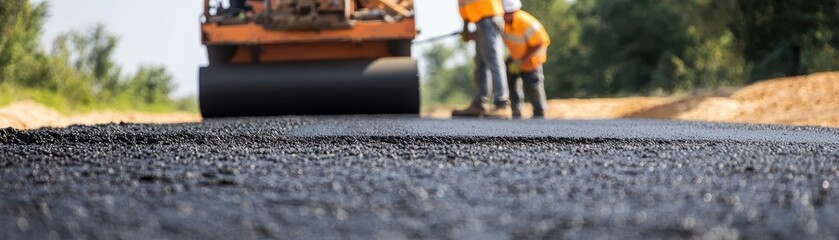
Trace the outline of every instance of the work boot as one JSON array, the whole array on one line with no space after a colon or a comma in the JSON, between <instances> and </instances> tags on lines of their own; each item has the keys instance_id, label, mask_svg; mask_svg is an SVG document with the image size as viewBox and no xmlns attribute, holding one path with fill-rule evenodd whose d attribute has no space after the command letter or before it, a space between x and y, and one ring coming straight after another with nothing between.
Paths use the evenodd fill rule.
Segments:
<instances>
[{"instance_id":1,"label":"work boot","mask_svg":"<svg viewBox=\"0 0 839 240\"><path fill-rule=\"evenodd\" d=\"M522 110L521 112L522 107L521 104L512 104L511 106L512 118L515 119L521 119L522 117Z\"/></svg>"},{"instance_id":2,"label":"work boot","mask_svg":"<svg viewBox=\"0 0 839 240\"><path fill-rule=\"evenodd\" d=\"M532 119L545 119L545 116L543 111L541 111L535 110L533 114Z\"/></svg>"},{"instance_id":3,"label":"work boot","mask_svg":"<svg viewBox=\"0 0 839 240\"><path fill-rule=\"evenodd\" d=\"M511 119L512 116L509 102L505 102L503 103L497 103L493 109L489 111L488 111L483 115L487 118L498 119Z\"/></svg>"},{"instance_id":4,"label":"work boot","mask_svg":"<svg viewBox=\"0 0 839 240\"><path fill-rule=\"evenodd\" d=\"M474 100L470 106L465 109L452 111L452 117L480 117L484 116L487 112L487 108L485 105L486 100Z\"/></svg>"}]
</instances>

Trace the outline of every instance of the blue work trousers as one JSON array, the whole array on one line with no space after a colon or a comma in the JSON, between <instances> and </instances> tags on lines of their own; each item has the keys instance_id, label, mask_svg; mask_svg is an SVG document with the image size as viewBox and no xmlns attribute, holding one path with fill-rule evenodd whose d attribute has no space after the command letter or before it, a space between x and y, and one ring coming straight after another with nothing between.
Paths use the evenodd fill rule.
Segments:
<instances>
[{"instance_id":1,"label":"blue work trousers","mask_svg":"<svg viewBox=\"0 0 839 240\"><path fill-rule=\"evenodd\" d=\"M509 92L507 84L506 67L504 63L504 52L505 48L502 36L504 25L503 16L485 18L476 23L477 32L475 36L476 50L476 57L475 59L476 67L474 76L477 89L475 101L485 102L492 98L496 105L508 105Z\"/></svg>"}]
</instances>

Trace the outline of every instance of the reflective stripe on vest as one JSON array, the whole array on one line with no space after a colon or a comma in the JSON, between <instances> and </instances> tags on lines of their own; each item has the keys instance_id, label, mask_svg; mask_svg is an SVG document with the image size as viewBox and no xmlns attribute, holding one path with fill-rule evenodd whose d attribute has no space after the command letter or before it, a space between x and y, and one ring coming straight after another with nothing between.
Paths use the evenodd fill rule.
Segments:
<instances>
[{"instance_id":1,"label":"reflective stripe on vest","mask_svg":"<svg viewBox=\"0 0 839 240\"><path fill-rule=\"evenodd\" d=\"M533 22L530 26L525 32L523 36L516 35L512 33L509 33L505 32L504 34L504 38L510 41L522 44L526 44L531 37L541 28L541 24L538 22Z\"/></svg>"}]
</instances>

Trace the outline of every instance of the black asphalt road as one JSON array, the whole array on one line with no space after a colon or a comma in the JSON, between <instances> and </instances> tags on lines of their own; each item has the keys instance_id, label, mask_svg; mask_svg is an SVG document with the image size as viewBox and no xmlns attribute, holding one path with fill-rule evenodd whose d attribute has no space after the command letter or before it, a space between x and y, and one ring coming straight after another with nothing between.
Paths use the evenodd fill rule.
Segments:
<instances>
[{"instance_id":1,"label":"black asphalt road","mask_svg":"<svg viewBox=\"0 0 839 240\"><path fill-rule=\"evenodd\" d=\"M430 120L396 116L360 117L296 117L217 120L198 124L162 125L109 125L26 131L0 129L0 239L98 238L103 239L240 239L244 238L319 239L380 239L449 238L453 239L608 238L670 238L839 239L839 129L699 123L641 120L571 121Z\"/></svg>"}]
</instances>

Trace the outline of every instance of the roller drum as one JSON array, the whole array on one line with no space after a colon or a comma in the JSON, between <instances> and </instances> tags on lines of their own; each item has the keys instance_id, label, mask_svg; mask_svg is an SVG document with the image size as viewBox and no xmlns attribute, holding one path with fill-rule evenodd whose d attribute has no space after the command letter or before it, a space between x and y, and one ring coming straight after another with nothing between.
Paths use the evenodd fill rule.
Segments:
<instances>
[{"instance_id":1,"label":"roller drum","mask_svg":"<svg viewBox=\"0 0 839 240\"><path fill-rule=\"evenodd\" d=\"M418 114L420 109L419 82L417 62L407 57L397 57L372 60L364 60L321 62L302 62L275 64L221 65L213 65L201 68L199 75L199 102L202 115L207 118L251 116L375 114Z\"/></svg>"}]
</instances>

